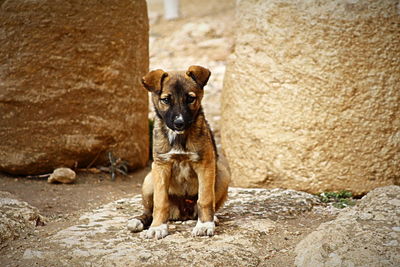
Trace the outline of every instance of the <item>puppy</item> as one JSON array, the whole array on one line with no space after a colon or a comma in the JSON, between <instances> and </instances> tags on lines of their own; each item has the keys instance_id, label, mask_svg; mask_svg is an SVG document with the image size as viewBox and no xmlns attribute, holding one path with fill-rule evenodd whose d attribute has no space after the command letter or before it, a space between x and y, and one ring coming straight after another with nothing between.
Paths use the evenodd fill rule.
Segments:
<instances>
[{"instance_id":1,"label":"puppy","mask_svg":"<svg viewBox=\"0 0 400 267\"><path fill-rule=\"evenodd\" d=\"M152 170L145 178L142 189L142 197L144 209L143 214L129 221L128 228L135 233L150 227L143 235L147 238L163 238L168 235L168 220L180 220L197 219L197 223L192 232L193 236L212 236L215 232L215 221L214 214L223 204L227 197L227 190L230 179L227 170L217 162L217 151L213 135L203 113L201 102L204 94L203 90L211 74L209 70L200 66L190 66L187 71L177 72L166 72L160 69L149 72L142 80L143 87L150 91L156 114L153 135L153 159Z\"/></svg>"}]
</instances>

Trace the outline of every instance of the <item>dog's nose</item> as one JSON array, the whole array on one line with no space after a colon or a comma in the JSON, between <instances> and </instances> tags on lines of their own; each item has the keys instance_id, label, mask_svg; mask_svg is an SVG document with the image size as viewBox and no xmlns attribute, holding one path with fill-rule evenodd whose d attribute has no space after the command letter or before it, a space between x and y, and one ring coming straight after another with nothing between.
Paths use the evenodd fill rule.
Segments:
<instances>
[{"instance_id":1,"label":"dog's nose","mask_svg":"<svg viewBox=\"0 0 400 267\"><path fill-rule=\"evenodd\" d=\"M180 116L176 118L173 123L174 123L174 127L178 130L182 130L184 127L184 121L182 117L183 116Z\"/></svg>"}]
</instances>

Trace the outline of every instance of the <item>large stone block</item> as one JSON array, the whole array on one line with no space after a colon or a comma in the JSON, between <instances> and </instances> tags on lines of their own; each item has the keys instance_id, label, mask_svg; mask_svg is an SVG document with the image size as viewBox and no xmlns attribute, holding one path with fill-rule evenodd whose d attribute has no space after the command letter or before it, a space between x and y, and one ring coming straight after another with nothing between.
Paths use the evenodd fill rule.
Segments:
<instances>
[{"instance_id":1,"label":"large stone block","mask_svg":"<svg viewBox=\"0 0 400 267\"><path fill-rule=\"evenodd\" d=\"M331 267L344 266L367 266L371 267L390 266L394 267L400 265L400 255L399 251L400 235L400 186L388 186L373 190L364 197L361 200L356 207L342 211L335 220L321 224L317 229L296 245L295 252L297 255L295 261L295 266L299 267L312 266Z\"/></svg>"},{"instance_id":2,"label":"large stone block","mask_svg":"<svg viewBox=\"0 0 400 267\"><path fill-rule=\"evenodd\" d=\"M140 79L148 70L148 25L146 4L144 0L131 1L127 0L98 1L92 0L73 0L69 1L53 0L23 1L1 1L0 14L0 171L16 174L34 174L49 172L58 167L86 166L93 161L104 164L108 150L115 156L126 160L131 168L144 166L148 159L148 99L146 91L141 88Z\"/></svg>"},{"instance_id":3,"label":"large stone block","mask_svg":"<svg viewBox=\"0 0 400 267\"><path fill-rule=\"evenodd\" d=\"M400 21L398 1L388 0L349 1L345 0L323 1L314 0L308 1L282 0L259 1L245 0L240 2L237 10L236 46L227 68L222 96L222 144L231 168L233 186L280 187L315 192L346 189L360 194L380 186L400 183Z\"/></svg>"}]
</instances>

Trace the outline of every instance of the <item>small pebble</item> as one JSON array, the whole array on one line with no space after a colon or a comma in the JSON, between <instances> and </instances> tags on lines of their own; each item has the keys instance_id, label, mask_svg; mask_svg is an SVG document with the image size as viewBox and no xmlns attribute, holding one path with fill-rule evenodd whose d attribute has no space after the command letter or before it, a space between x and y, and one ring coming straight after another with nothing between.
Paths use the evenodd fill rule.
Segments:
<instances>
[{"instance_id":1,"label":"small pebble","mask_svg":"<svg viewBox=\"0 0 400 267\"><path fill-rule=\"evenodd\" d=\"M57 168L59 169L55 169L48 179L48 183L56 183L56 182L68 184L74 183L76 180L76 173L72 170L68 168Z\"/></svg>"}]
</instances>

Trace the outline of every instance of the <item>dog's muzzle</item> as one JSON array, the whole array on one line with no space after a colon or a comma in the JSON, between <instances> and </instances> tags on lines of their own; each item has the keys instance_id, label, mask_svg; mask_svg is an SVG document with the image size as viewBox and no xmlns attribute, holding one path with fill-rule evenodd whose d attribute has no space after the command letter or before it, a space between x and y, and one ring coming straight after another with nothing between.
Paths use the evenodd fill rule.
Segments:
<instances>
[{"instance_id":1,"label":"dog's muzzle","mask_svg":"<svg viewBox=\"0 0 400 267\"><path fill-rule=\"evenodd\" d=\"M174 129L176 132L180 132L184 130L185 126L185 123L181 114L180 116L176 117L174 121L173 122Z\"/></svg>"}]
</instances>

